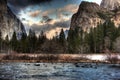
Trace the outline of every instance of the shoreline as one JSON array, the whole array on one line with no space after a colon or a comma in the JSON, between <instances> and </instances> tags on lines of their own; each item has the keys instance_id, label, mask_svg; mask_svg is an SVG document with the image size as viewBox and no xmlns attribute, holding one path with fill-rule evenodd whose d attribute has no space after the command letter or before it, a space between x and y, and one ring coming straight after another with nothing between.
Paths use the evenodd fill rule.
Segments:
<instances>
[{"instance_id":1,"label":"shoreline","mask_svg":"<svg viewBox=\"0 0 120 80\"><path fill-rule=\"evenodd\" d=\"M28 54L27 53L25 54L21 53L23 54L17 53L13 53L15 54L0 54L0 63L16 62L21 62L34 63L38 63L36 62L40 63L111 63L108 61L105 59L108 55L108 54ZM120 65L120 54L114 54L109 54L110 55L111 58L111 55L114 57L114 56L117 57L118 57L118 62L116 58L116 62L115 61L114 59L114 62L110 62L112 63L119 63Z\"/></svg>"}]
</instances>

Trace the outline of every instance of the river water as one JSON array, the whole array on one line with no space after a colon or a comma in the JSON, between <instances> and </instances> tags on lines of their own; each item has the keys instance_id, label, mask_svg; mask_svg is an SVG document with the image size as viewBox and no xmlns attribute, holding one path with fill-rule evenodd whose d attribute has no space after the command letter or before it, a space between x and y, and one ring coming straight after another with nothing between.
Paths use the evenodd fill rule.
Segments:
<instances>
[{"instance_id":1,"label":"river water","mask_svg":"<svg viewBox=\"0 0 120 80\"><path fill-rule=\"evenodd\" d=\"M120 80L120 67L111 67L114 65L110 64L99 64L91 63L93 64L87 63L76 63L78 64L72 63L0 63L0 80ZM119 66L119 64L116 65Z\"/></svg>"}]
</instances>

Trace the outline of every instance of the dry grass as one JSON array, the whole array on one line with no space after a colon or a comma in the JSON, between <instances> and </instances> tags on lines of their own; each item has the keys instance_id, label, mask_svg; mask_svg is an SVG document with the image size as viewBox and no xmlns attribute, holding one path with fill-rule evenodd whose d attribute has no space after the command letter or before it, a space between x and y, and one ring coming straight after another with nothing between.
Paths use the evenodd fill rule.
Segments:
<instances>
[{"instance_id":1,"label":"dry grass","mask_svg":"<svg viewBox=\"0 0 120 80\"><path fill-rule=\"evenodd\" d=\"M96 54L29 54L25 53L27 54L21 54L23 53L19 54L15 53L16 54L0 54L0 62L66 62L64 63L69 62L76 62L74 63L79 62L89 62L96 63L105 62L106 64L106 61L92 60L91 60L86 57L87 55L91 55L91 56ZM115 57L111 57L107 55L108 57L107 58L107 63L117 63L115 62L118 61L117 64L118 63L120 63L120 60L119 62L118 60L119 59ZM105 54L101 54L103 55L107 56Z\"/></svg>"},{"instance_id":2,"label":"dry grass","mask_svg":"<svg viewBox=\"0 0 120 80\"><path fill-rule=\"evenodd\" d=\"M78 55L66 54L9 54L7 55L3 55L1 58L1 62L89 62L90 60L88 58L81 56L78 57Z\"/></svg>"},{"instance_id":3,"label":"dry grass","mask_svg":"<svg viewBox=\"0 0 120 80\"><path fill-rule=\"evenodd\" d=\"M117 54L116 55L114 54L107 54L107 58L106 59L109 63L113 64L120 63L120 60Z\"/></svg>"}]
</instances>

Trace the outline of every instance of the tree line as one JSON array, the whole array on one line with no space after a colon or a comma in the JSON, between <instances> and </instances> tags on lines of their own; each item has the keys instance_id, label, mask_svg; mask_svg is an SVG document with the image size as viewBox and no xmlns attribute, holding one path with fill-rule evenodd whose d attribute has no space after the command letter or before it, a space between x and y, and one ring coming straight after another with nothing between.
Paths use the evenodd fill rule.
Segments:
<instances>
[{"instance_id":1,"label":"tree line","mask_svg":"<svg viewBox=\"0 0 120 80\"><path fill-rule=\"evenodd\" d=\"M64 31L62 28L61 31L59 38L58 36L54 37L52 38L54 39L48 39L42 30L40 34L37 38L35 31L31 29L30 28L28 35L25 33L21 33L19 37L22 36L20 37L22 38L18 39L17 33L14 31L12 36L10 40L8 34L5 38L4 40L2 37L1 31L0 34L0 51L1 53L8 52L24 53L61 53L65 52L65 45L66 41Z\"/></svg>"},{"instance_id":2,"label":"tree line","mask_svg":"<svg viewBox=\"0 0 120 80\"><path fill-rule=\"evenodd\" d=\"M38 37L36 35L35 31L34 31L30 29L28 35L25 33L21 33L21 38L19 39L17 38L17 34L15 31L13 34L10 40L8 35L4 38L6 39L2 39L2 35L0 31L0 52L7 51L13 51L19 53L102 53L106 50L108 50L112 52L115 52L114 44L119 37L120 37L120 27L115 27L115 23L110 20L106 20L102 25L102 23L98 23L98 26L94 28L90 28L87 32L82 29L82 26L81 28L76 26L75 29L70 29L68 33L68 37L66 38L65 34L63 29L61 29L59 36L56 36L51 39L47 39L46 36L43 31L42 31Z\"/></svg>"},{"instance_id":3,"label":"tree line","mask_svg":"<svg viewBox=\"0 0 120 80\"><path fill-rule=\"evenodd\" d=\"M82 29L78 27L77 27L73 30L74 29L70 29L68 36L68 51L71 53L105 53L106 50L112 52L116 52L116 49L114 48L114 44L116 41L120 36L120 26L118 27L115 26L114 22L110 21L112 20L107 20L102 24L103 23L98 23L97 27L93 28L91 28L86 32L82 30L84 29Z\"/></svg>"}]
</instances>

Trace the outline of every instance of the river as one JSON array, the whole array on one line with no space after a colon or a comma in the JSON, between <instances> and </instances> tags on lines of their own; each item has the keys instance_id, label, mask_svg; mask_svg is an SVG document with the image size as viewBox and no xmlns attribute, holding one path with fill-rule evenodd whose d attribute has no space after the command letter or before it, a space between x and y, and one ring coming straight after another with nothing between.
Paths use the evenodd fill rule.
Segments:
<instances>
[{"instance_id":1,"label":"river","mask_svg":"<svg viewBox=\"0 0 120 80\"><path fill-rule=\"evenodd\" d=\"M119 64L115 65L118 67L113 67L113 65L111 64L106 64L98 63L100 64L90 63L92 64L88 63L75 63L77 64L73 63L0 63L0 80L120 80L120 66Z\"/></svg>"}]
</instances>

